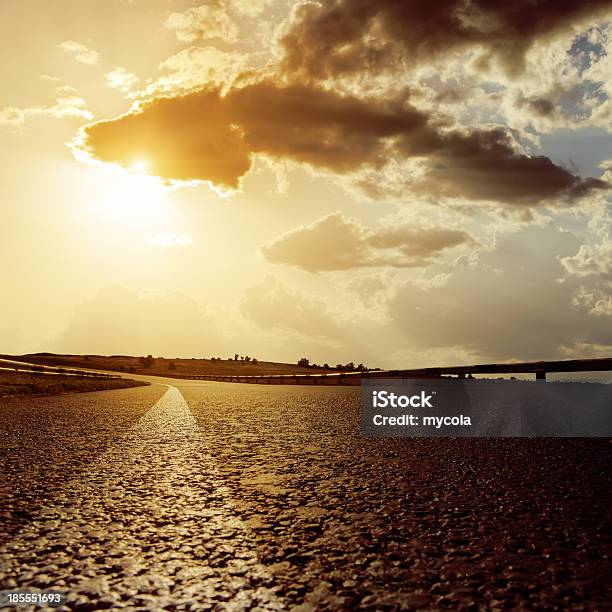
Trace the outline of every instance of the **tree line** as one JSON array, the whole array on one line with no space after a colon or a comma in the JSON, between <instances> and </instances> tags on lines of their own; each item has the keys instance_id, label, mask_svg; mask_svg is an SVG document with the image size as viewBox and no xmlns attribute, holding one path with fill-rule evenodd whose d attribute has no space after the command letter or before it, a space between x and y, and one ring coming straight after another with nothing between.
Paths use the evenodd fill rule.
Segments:
<instances>
[{"instance_id":1,"label":"tree line","mask_svg":"<svg viewBox=\"0 0 612 612\"><path fill-rule=\"evenodd\" d=\"M322 365L319 365L315 363L311 363L308 357L302 357L297 361L297 365L302 367L313 368L334 369L343 372L363 372L380 369L378 368L370 368L361 363L360 362L356 367L353 361L346 364L339 363L334 366L330 366L327 362Z\"/></svg>"}]
</instances>

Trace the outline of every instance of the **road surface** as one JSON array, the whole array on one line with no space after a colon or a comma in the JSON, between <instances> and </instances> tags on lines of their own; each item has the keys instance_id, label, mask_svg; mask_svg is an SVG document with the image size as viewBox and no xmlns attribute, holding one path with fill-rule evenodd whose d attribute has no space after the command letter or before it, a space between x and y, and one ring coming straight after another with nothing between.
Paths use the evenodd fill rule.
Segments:
<instances>
[{"instance_id":1,"label":"road surface","mask_svg":"<svg viewBox=\"0 0 612 612\"><path fill-rule=\"evenodd\" d=\"M609 520L611 445L607 439L363 439L359 433L359 388L270 386L156 379L164 385L63 396L0 400L0 589L23 587L61 590L67 594L67 609L240 610L511 608L603 609L610 604Z\"/></svg>"}]
</instances>

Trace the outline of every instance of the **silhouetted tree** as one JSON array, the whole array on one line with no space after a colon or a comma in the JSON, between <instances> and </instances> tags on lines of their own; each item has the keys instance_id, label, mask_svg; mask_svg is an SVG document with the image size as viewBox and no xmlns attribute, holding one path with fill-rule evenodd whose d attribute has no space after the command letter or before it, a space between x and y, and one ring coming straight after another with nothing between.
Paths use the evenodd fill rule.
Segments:
<instances>
[{"instance_id":1,"label":"silhouetted tree","mask_svg":"<svg viewBox=\"0 0 612 612\"><path fill-rule=\"evenodd\" d=\"M309 363L309 359L305 357L303 357L298 360L297 365L303 367L308 367L310 362Z\"/></svg>"},{"instance_id":2,"label":"silhouetted tree","mask_svg":"<svg viewBox=\"0 0 612 612\"><path fill-rule=\"evenodd\" d=\"M155 358L150 354L146 357L139 357L139 360L142 365L146 368L150 368L155 362Z\"/></svg>"}]
</instances>

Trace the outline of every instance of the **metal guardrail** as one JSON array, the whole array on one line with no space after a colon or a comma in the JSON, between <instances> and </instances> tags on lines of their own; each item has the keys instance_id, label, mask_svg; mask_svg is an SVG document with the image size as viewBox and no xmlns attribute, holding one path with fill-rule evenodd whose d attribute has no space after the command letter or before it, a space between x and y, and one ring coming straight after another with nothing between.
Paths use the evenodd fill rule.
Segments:
<instances>
[{"instance_id":1,"label":"metal guardrail","mask_svg":"<svg viewBox=\"0 0 612 612\"><path fill-rule=\"evenodd\" d=\"M515 374L535 374L536 380L546 380L547 373L563 373L612 371L612 358L590 359L483 364L464 366L450 366L414 369L374 370L362 372L338 372L334 373L243 375L239 374L225 375L210 374L190 375L175 373L156 373L152 375L178 379L257 384L293 384L328 385L359 385L362 379L381 378L429 378L456 377L460 379L476 375ZM0 359L0 366L4 365L14 368L26 368L38 371L116 378L122 376L93 370L81 370L73 368L41 365L14 360ZM137 375L144 372L132 372Z\"/></svg>"},{"instance_id":2,"label":"metal guardrail","mask_svg":"<svg viewBox=\"0 0 612 612\"><path fill-rule=\"evenodd\" d=\"M595 359L525 362L501 364L483 364L468 366L458 366L412 369L380 370L361 372L352 372L321 374L235 375L200 375L180 376L185 379L241 383L264 384L359 385L362 379L381 378L437 378L454 376L460 379L475 375L492 374L535 374L537 380L546 380L546 373L567 373L612 371L612 358Z\"/></svg>"},{"instance_id":3,"label":"metal guardrail","mask_svg":"<svg viewBox=\"0 0 612 612\"><path fill-rule=\"evenodd\" d=\"M336 385L340 384L351 385L358 385L361 381L361 377L365 374L360 372L351 372L349 373L315 374L242 375L189 375L180 377L192 380L206 380L220 382L251 383L252 384L301 384Z\"/></svg>"},{"instance_id":4,"label":"metal guardrail","mask_svg":"<svg viewBox=\"0 0 612 612\"><path fill-rule=\"evenodd\" d=\"M22 373L45 374L92 377L99 378L121 378L121 376L104 372L99 372L92 370L82 370L69 367L44 365L0 358L0 370L4 370L17 371Z\"/></svg>"}]
</instances>

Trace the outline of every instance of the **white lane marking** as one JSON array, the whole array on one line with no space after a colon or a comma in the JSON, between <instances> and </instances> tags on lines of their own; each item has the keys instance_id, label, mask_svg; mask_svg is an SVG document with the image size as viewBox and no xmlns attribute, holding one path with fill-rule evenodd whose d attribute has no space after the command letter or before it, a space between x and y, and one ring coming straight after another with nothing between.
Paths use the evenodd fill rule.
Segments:
<instances>
[{"instance_id":1,"label":"white lane marking","mask_svg":"<svg viewBox=\"0 0 612 612\"><path fill-rule=\"evenodd\" d=\"M283 600L274 594L272 576L259 561L248 529L237 515L229 490L206 446L205 440L184 398L177 388L170 386L164 395L126 434L123 439L105 452L78 478L69 483L52 505L36 513L33 521L21 530L11 542L0 550L0 568L21 586L32 582L33 576L42 572L43 578L37 581L86 598L106 597L111 599L114 607L137 605L158 609L171 603L221 604L227 610L251 608L278 610L285 608Z\"/></svg>"}]
</instances>

